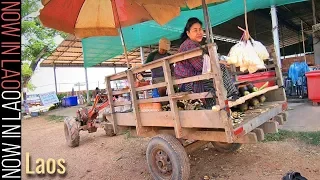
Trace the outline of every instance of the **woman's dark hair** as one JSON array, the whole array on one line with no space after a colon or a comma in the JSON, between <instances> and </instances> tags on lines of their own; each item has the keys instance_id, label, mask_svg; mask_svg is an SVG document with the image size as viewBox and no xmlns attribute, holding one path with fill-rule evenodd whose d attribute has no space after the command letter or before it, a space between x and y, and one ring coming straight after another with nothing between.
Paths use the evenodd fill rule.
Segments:
<instances>
[{"instance_id":1,"label":"woman's dark hair","mask_svg":"<svg viewBox=\"0 0 320 180\"><path fill-rule=\"evenodd\" d=\"M195 17L191 17L193 18L189 18L189 20L187 22L183 32L181 35L180 40L181 38L181 43L182 43L188 38L187 33L187 31L190 31L190 29L194 23L195 24L198 23L202 26L202 22L197 18Z\"/></svg>"}]
</instances>

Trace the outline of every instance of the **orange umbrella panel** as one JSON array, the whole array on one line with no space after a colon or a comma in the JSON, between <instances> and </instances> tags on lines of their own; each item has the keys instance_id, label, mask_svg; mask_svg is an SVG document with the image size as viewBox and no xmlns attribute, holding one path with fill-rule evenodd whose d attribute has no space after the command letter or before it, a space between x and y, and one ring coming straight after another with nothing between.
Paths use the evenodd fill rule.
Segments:
<instances>
[{"instance_id":1,"label":"orange umbrella panel","mask_svg":"<svg viewBox=\"0 0 320 180\"><path fill-rule=\"evenodd\" d=\"M118 36L118 27L124 27L133 25L152 20L156 21L158 24L163 25L180 15L181 8L186 7L193 8L201 5L202 0L41 0L44 7L40 12L40 19L44 26L52 28L75 35L80 38L83 38L95 36ZM226 0L206 0L207 4L221 2Z\"/></svg>"},{"instance_id":2,"label":"orange umbrella panel","mask_svg":"<svg viewBox=\"0 0 320 180\"><path fill-rule=\"evenodd\" d=\"M140 23L153 19L145 8L139 5L132 0L42 0L44 7L40 12L39 18L44 26L62 31L68 33L73 34L80 38L95 36L114 36L118 35L118 28Z\"/></svg>"}]
</instances>

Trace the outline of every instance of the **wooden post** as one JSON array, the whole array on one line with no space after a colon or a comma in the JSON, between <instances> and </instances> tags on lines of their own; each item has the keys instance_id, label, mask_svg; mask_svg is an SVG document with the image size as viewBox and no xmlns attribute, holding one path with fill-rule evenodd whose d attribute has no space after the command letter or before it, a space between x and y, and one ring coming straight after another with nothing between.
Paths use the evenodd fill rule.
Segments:
<instances>
[{"instance_id":1,"label":"wooden post","mask_svg":"<svg viewBox=\"0 0 320 180\"><path fill-rule=\"evenodd\" d=\"M227 98L227 93L224 87L221 71L217 52L217 48L216 44L212 45L209 45L208 48L210 59L211 69L213 73L214 71L213 78L213 83L216 91L217 99L216 97L216 102L220 107L222 110L225 106L225 101ZM224 122L225 127L225 131L228 143L229 142L231 142L233 137L232 130L232 123L229 117L228 116L226 111L220 111L220 121ZM208 13L208 9L205 0L202 0L202 4L205 21L207 38L208 45L211 40L213 44L213 40L212 29L209 16Z\"/></svg>"},{"instance_id":2,"label":"wooden post","mask_svg":"<svg viewBox=\"0 0 320 180\"><path fill-rule=\"evenodd\" d=\"M217 100L218 105L220 105L220 107L224 107L225 102L224 101L226 98L226 94L224 94L224 88L221 73L220 66L218 62L218 58L217 49L216 45L212 46L209 46L208 49L210 57L212 72L216 73L214 77L214 84L216 89L216 93L218 97ZM210 31L211 26L209 17L207 5L205 0L202 0L202 4L204 17L205 21L207 44L208 44L212 41L213 43L213 38L211 38L212 34L212 30ZM222 81L222 85L221 83Z\"/></svg>"},{"instance_id":3,"label":"wooden post","mask_svg":"<svg viewBox=\"0 0 320 180\"><path fill-rule=\"evenodd\" d=\"M212 45L208 45L208 49L210 57L211 66L213 74L213 82L216 92L217 97L216 100L216 104L219 105L222 110L225 106L225 101L227 98L226 91L224 87L221 71L219 62L218 61L217 49L215 45L216 44ZM224 122L225 127L225 131L228 143L229 142L231 142L233 138L233 133L232 135L233 129L232 122L231 120L228 116L226 111L220 111L220 121Z\"/></svg>"},{"instance_id":4,"label":"wooden post","mask_svg":"<svg viewBox=\"0 0 320 180\"><path fill-rule=\"evenodd\" d=\"M115 115L115 111L113 99L113 94L111 86L110 79L109 77L106 77L106 88L108 96L108 100L110 108L110 111L112 120L111 124L112 123L114 130L115 135L118 132L117 127L117 120Z\"/></svg>"},{"instance_id":5,"label":"wooden post","mask_svg":"<svg viewBox=\"0 0 320 180\"><path fill-rule=\"evenodd\" d=\"M164 59L163 64L163 68L165 80L167 83L167 88L169 99L171 110L171 111L173 114L174 119L175 123L175 127L174 127L176 138L181 138L183 135L181 124L179 116L179 111L177 105L177 100L172 98L172 94L173 96L175 93L173 86L173 81L172 81L170 65L168 61Z\"/></svg>"},{"instance_id":6,"label":"wooden post","mask_svg":"<svg viewBox=\"0 0 320 180\"><path fill-rule=\"evenodd\" d=\"M236 66L233 64L231 64L230 67L232 73L234 73L234 75L233 75L235 79L236 83L238 81L238 77L236 69Z\"/></svg>"},{"instance_id":7,"label":"wooden post","mask_svg":"<svg viewBox=\"0 0 320 180\"><path fill-rule=\"evenodd\" d=\"M144 127L142 127L141 120L141 118L138 105L137 93L134 84L134 76L132 71L131 70L127 70L127 77L130 87L130 93L132 104L133 112L136 124L136 127L137 135L143 136L143 134L151 130L148 129L150 128Z\"/></svg>"},{"instance_id":8,"label":"wooden post","mask_svg":"<svg viewBox=\"0 0 320 180\"><path fill-rule=\"evenodd\" d=\"M209 45L208 48L209 53L210 57L210 61L213 74L213 83L215 87L217 98L217 102L216 102L221 108L225 107L226 94L224 86L221 72L220 65L218 61L217 49L215 44L213 45Z\"/></svg>"}]
</instances>

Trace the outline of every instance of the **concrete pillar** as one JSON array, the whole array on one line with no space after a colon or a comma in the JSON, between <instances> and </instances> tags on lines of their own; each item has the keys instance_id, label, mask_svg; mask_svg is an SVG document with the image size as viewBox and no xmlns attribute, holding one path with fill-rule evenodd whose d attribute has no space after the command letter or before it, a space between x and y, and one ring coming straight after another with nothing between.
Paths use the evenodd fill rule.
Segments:
<instances>
[{"instance_id":1,"label":"concrete pillar","mask_svg":"<svg viewBox=\"0 0 320 180\"><path fill-rule=\"evenodd\" d=\"M144 51L143 47L140 47L140 51L141 61L142 65L144 62Z\"/></svg>"},{"instance_id":2,"label":"concrete pillar","mask_svg":"<svg viewBox=\"0 0 320 180\"><path fill-rule=\"evenodd\" d=\"M57 89L57 85L56 72L56 67L54 63L53 65L54 77L55 85L55 89L56 95L58 93Z\"/></svg>"},{"instance_id":3,"label":"concrete pillar","mask_svg":"<svg viewBox=\"0 0 320 180\"><path fill-rule=\"evenodd\" d=\"M314 45L313 45L314 47L314 51L315 65L320 65L320 38L313 37L315 38L313 38ZM316 43L317 42L319 43Z\"/></svg>"},{"instance_id":4,"label":"concrete pillar","mask_svg":"<svg viewBox=\"0 0 320 180\"><path fill-rule=\"evenodd\" d=\"M314 43L313 47L314 51L315 65L320 65L320 38L315 38L317 37L313 36L313 45ZM313 19L314 25L317 24L316 11L316 4L315 0L312 0L312 5L313 15ZM319 5L318 3L317 5Z\"/></svg>"},{"instance_id":5,"label":"concrete pillar","mask_svg":"<svg viewBox=\"0 0 320 180\"><path fill-rule=\"evenodd\" d=\"M85 68L85 75L86 87L87 99L87 103L89 103L90 102L89 91L88 77L87 72L87 68Z\"/></svg>"},{"instance_id":6,"label":"concrete pillar","mask_svg":"<svg viewBox=\"0 0 320 180\"><path fill-rule=\"evenodd\" d=\"M271 12L272 26L272 30L274 43L274 47L277 58L276 60L277 60L280 70L282 67L281 61L280 46L279 39L278 24L278 20L277 15L276 8L273 4L273 6L271 6Z\"/></svg>"}]
</instances>

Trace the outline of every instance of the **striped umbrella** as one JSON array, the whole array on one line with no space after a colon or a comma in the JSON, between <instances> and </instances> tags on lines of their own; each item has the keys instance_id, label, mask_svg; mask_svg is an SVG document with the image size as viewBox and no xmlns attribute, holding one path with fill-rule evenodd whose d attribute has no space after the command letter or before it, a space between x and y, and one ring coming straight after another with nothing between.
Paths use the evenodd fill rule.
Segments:
<instances>
[{"instance_id":1,"label":"striped umbrella","mask_svg":"<svg viewBox=\"0 0 320 180\"><path fill-rule=\"evenodd\" d=\"M80 38L83 38L95 36L115 36L119 35L119 28L136 24L151 20L155 20L158 24L163 25L179 15L182 7L190 9L201 6L201 0L41 0L44 7L40 12L39 18L44 26L75 35ZM221 2L226 0L206 0L206 4Z\"/></svg>"},{"instance_id":2,"label":"striped umbrella","mask_svg":"<svg viewBox=\"0 0 320 180\"><path fill-rule=\"evenodd\" d=\"M40 10L40 14L39 18L44 26L75 35L79 38L84 38L96 36L115 36L120 35L128 68L130 68L127 52L121 29L123 27L141 23L150 20L154 20L162 26L180 14L181 8L193 8L201 6L203 0L124 0L40 0L44 6L44 8ZM226 0L204 0L208 4L222 2Z\"/></svg>"}]
</instances>

